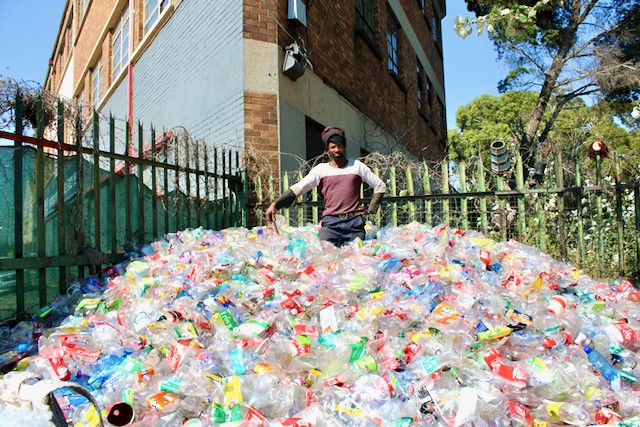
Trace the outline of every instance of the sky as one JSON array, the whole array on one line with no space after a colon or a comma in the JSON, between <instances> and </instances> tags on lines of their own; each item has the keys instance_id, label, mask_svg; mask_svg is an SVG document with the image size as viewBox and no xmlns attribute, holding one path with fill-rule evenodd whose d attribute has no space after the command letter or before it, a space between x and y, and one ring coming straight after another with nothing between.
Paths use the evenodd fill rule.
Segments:
<instances>
[{"instance_id":1,"label":"sky","mask_svg":"<svg viewBox=\"0 0 640 427\"><path fill-rule=\"evenodd\" d=\"M43 86L46 75L48 62L52 52L66 0L0 0L0 38L3 42L0 51L0 75L18 80L36 82ZM497 95L497 83L506 73L496 61L496 54L491 43L485 34L478 36L474 34L463 40L453 32L453 23L456 15L469 16L464 0L446 0L447 14L442 23L447 117L447 128L456 128L455 113L460 106L468 104L475 98L483 94Z\"/></svg>"}]
</instances>

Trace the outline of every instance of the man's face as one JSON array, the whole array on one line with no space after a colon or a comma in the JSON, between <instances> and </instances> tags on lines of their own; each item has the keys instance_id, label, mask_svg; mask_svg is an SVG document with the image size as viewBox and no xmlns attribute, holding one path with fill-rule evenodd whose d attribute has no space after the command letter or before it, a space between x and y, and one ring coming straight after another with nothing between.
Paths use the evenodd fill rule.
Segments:
<instances>
[{"instance_id":1,"label":"man's face","mask_svg":"<svg viewBox=\"0 0 640 427\"><path fill-rule=\"evenodd\" d=\"M331 157L335 159L344 158L345 154L345 146L339 143L332 142L330 141L327 146L327 150Z\"/></svg>"}]
</instances>

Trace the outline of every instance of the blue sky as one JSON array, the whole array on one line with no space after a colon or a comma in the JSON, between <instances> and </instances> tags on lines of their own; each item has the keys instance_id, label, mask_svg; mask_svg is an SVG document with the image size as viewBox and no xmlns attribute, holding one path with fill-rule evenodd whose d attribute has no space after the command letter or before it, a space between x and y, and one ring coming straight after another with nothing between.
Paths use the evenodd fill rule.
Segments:
<instances>
[{"instance_id":1,"label":"blue sky","mask_svg":"<svg viewBox=\"0 0 640 427\"><path fill-rule=\"evenodd\" d=\"M0 38L2 45L0 52L0 74L19 80L32 81L43 84L60 22L65 0L0 0ZM496 55L492 44L484 33L480 37L472 35L463 40L453 32L453 21L457 15L469 16L464 0L446 0L447 14L442 24L444 50L445 84L448 128L455 128L455 113L460 106L470 103L476 97L483 94L497 94L497 83L506 73L496 61Z\"/></svg>"}]
</instances>

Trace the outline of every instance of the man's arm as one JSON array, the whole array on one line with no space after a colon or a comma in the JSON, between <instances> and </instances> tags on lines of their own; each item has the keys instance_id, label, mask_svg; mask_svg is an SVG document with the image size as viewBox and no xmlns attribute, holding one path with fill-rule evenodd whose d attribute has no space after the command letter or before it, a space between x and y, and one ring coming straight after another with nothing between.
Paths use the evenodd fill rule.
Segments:
<instances>
[{"instance_id":1,"label":"man's arm","mask_svg":"<svg viewBox=\"0 0 640 427\"><path fill-rule=\"evenodd\" d=\"M265 214L267 221L274 222L276 213L279 209L291 206L295 201L297 197L305 193L319 184L320 180L317 170L318 166L315 168L300 181L293 185L276 200L269 207L266 211Z\"/></svg>"},{"instance_id":2,"label":"man's arm","mask_svg":"<svg viewBox=\"0 0 640 427\"><path fill-rule=\"evenodd\" d=\"M372 187L374 192L367 211L370 214L375 214L377 211L384 194L386 193L386 184L378 176L373 173L369 167L364 164L365 163L360 162L360 173L363 180L365 182L371 187Z\"/></svg>"}]
</instances>

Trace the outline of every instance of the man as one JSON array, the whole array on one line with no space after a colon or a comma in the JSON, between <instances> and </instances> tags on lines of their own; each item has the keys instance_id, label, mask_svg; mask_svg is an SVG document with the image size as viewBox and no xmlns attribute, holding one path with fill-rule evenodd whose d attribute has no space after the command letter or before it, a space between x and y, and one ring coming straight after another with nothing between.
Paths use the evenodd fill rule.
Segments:
<instances>
[{"instance_id":1,"label":"man","mask_svg":"<svg viewBox=\"0 0 640 427\"><path fill-rule=\"evenodd\" d=\"M386 184L363 163L358 160L348 159L345 156L346 145L345 132L341 127L327 126L322 133L322 139L325 149L331 157L331 161L317 165L301 180L293 185L274 202L270 205L265 214L267 221L274 222L277 211L282 208L291 206L299 196L318 186L325 202L325 206L323 211L319 238L330 242L339 247L357 238L364 240L365 234L365 221L363 215L376 212L383 195L386 191ZM373 194L369 208L365 209L360 198L360 189L363 181L373 188Z\"/></svg>"}]
</instances>

